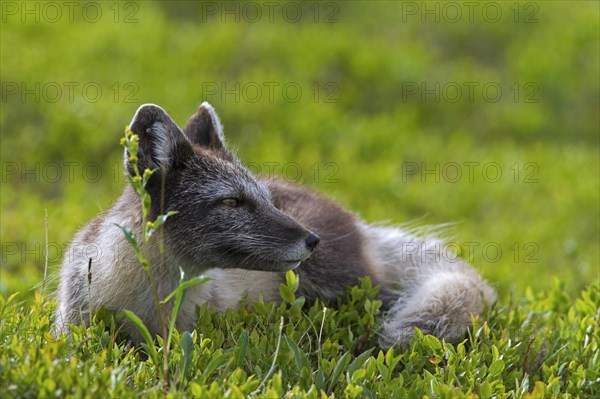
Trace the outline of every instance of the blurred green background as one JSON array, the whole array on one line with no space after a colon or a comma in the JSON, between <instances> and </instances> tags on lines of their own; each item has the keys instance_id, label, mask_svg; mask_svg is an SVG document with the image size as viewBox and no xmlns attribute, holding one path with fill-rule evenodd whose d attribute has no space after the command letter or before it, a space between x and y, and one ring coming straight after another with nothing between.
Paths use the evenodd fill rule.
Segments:
<instances>
[{"instance_id":1,"label":"blurred green background","mask_svg":"<svg viewBox=\"0 0 600 399\"><path fill-rule=\"evenodd\" d=\"M148 101L162 106L182 125L204 99L212 103L221 116L229 143L255 171L276 174L311 185L370 221L428 224L456 222L450 232L480 272L498 288L505 301L511 289L521 296L527 286L543 291L558 278L571 294L599 278L599 11L598 2L339 2L204 3L157 2L51 2L2 2L1 47L2 110L1 115L1 294L31 291L44 277L45 209L48 213L49 273L55 277L65 245L82 224L111 205L123 188L120 136L139 105Z\"/></svg>"}]
</instances>

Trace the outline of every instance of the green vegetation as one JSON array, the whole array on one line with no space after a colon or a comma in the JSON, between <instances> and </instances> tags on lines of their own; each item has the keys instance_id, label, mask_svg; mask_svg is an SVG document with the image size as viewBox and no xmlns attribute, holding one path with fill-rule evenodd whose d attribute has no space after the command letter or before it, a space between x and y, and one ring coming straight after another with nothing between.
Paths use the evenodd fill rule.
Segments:
<instances>
[{"instance_id":1,"label":"green vegetation","mask_svg":"<svg viewBox=\"0 0 600 399\"><path fill-rule=\"evenodd\" d=\"M205 306L197 310L198 326L194 332L175 333L170 353L169 369L172 379L168 390L170 397L221 398L240 398L254 393L257 397L350 397L391 397L404 398L473 396L477 397L552 398L560 394L576 397L596 397L600 392L600 377L598 307L600 287L593 284L574 301L563 293L563 287L557 284L546 294L529 294L519 304L512 302L495 310L489 323L476 322L469 338L457 345L446 344L431 336L418 335L412 342L410 349L382 351L376 348L376 322L380 304L368 280L350 290L334 310L317 303L303 310L304 300L293 295L298 283L290 273L282 291L287 302L280 305L258 302L222 316ZM164 347L162 339L158 338L158 348L147 352L115 342L115 325L111 318L97 316L93 328L72 327L72 342L63 337L55 341L51 334L52 303L38 295L25 305L12 298L0 300L2 322L1 397L47 397L52 396L87 397L164 397L163 368Z\"/></svg>"},{"instance_id":2,"label":"green vegetation","mask_svg":"<svg viewBox=\"0 0 600 399\"><path fill-rule=\"evenodd\" d=\"M453 3L462 14L459 20L445 3L429 3L430 15L421 2L280 3L271 17L265 5L259 18L243 3L215 3L170 2L76 3L72 22L67 7L58 18L45 2L37 2L37 15L23 12L24 2L2 2L1 65L2 82L0 228L1 239L0 320L0 397L70 396L119 397L148 396L203 397L281 396L390 397L453 396L511 397L600 396L599 311L600 206L599 201L600 15L596 2L476 2L471 15L465 3ZM111 317L102 312L90 328L72 327L73 340L52 338L53 287L66 244L84 222L112 204L125 183L119 137L141 102L161 104L181 125L203 99L211 102L222 117L228 142L254 171L276 174L313 186L369 220L426 224L457 222L450 230L460 252L499 290L499 304L481 320L475 320L472 334L455 346L428 336L417 336L409 348L383 352L376 345L379 304L368 281L349 290L337 306L306 304L294 294L297 282L291 274L281 290L284 305L255 303L221 316L205 306L198 310L198 328L193 332L174 332L168 350L160 337L154 349L132 348L120 341ZM296 22L292 7L300 6L303 17ZM47 254L49 279L42 284ZM45 209L49 215L46 241Z\"/></svg>"}]
</instances>

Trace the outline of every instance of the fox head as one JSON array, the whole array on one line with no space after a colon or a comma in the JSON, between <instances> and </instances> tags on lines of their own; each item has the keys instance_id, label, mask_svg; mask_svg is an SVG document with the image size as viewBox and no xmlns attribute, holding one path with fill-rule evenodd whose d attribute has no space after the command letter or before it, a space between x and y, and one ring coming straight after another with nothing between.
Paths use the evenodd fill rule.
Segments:
<instances>
[{"instance_id":1,"label":"fox head","mask_svg":"<svg viewBox=\"0 0 600 399\"><path fill-rule=\"evenodd\" d=\"M183 269L199 272L208 268L238 268L269 271L284 271L293 269L310 256L319 242L319 237L298 223L273 205L267 185L253 176L225 145L223 131L219 118L210 104L203 102L182 131L166 112L158 106L151 104L142 105L136 112L130 125L131 131L139 136L138 165L140 172L147 168L156 170L145 187L152 200L149 215L149 220L169 211L177 211L175 215L168 218L163 227L165 233L161 235L169 253ZM132 174L132 167L128 162L129 155L126 149L125 162L128 173Z\"/></svg>"}]
</instances>

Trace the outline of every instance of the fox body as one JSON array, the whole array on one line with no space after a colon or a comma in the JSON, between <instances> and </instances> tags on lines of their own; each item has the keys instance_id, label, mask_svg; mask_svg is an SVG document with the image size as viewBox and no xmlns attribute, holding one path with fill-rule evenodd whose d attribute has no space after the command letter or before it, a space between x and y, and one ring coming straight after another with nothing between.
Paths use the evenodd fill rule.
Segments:
<instances>
[{"instance_id":1,"label":"fox body","mask_svg":"<svg viewBox=\"0 0 600 399\"><path fill-rule=\"evenodd\" d=\"M145 187L152 200L147 220L170 211L176 211L141 249L152 269L160 299L164 298L179 285L180 268L189 276L204 274L212 278L208 283L190 288L178 315L177 326L182 329L194 328L194 307L207 301L222 311L237 306L243 298L275 301L279 299L278 287L285 279L285 272L294 268L300 277L299 293L309 299L334 300L339 293L365 275L381 286L380 297L386 310L380 338L381 346L406 345L416 328L452 342L463 338L472 318L495 300L495 292L467 263L443 254L442 242L428 235L422 235L397 227L367 224L332 201L304 187L274 179L263 179L253 176L226 146L220 121L213 108L204 102L181 130L162 108L149 104L140 106L129 127L139 138L138 167L156 169ZM134 189L129 184L114 206L90 222L76 235L63 261L58 292L57 331L66 333L68 324L86 322L91 312L102 306L117 311L127 308L137 314L152 332L160 333L151 282L118 225L126 227L142 242L142 206ZM126 149L125 162L127 173L134 173Z\"/></svg>"}]
</instances>

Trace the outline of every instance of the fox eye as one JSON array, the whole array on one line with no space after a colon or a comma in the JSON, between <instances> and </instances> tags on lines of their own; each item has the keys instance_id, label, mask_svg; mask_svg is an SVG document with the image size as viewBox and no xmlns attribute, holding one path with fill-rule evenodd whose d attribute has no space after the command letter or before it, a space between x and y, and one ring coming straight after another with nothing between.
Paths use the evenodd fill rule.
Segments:
<instances>
[{"instance_id":1,"label":"fox eye","mask_svg":"<svg viewBox=\"0 0 600 399\"><path fill-rule=\"evenodd\" d=\"M223 204L229 207L235 207L239 206L240 201L238 198L232 197L228 197L221 200L222 204Z\"/></svg>"}]
</instances>

